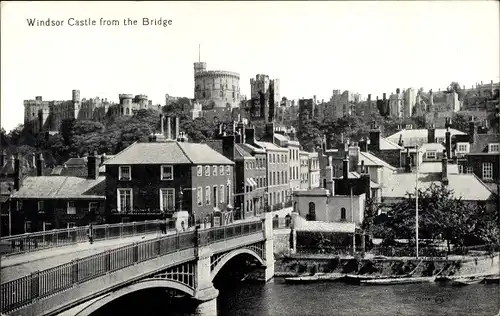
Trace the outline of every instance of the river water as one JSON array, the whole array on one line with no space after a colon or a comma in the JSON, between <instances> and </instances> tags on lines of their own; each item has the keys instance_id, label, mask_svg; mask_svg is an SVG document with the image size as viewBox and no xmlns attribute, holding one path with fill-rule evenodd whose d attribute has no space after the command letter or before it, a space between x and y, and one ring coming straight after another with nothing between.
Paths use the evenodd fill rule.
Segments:
<instances>
[{"instance_id":1,"label":"river water","mask_svg":"<svg viewBox=\"0 0 500 316\"><path fill-rule=\"evenodd\" d=\"M297 315L332 316L371 315L369 316L386 315L436 315L493 316L500 312L500 286L480 284L461 287L456 287L434 284L415 284L384 286L370 286L350 285L339 283L327 283L300 285L285 284L282 278L275 278L272 283L265 284L256 284L246 283L232 284L230 288L220 288L220 293L218 299L218 316L275 316L284 315L293 316Z\"/></svg>"}]
</instances>

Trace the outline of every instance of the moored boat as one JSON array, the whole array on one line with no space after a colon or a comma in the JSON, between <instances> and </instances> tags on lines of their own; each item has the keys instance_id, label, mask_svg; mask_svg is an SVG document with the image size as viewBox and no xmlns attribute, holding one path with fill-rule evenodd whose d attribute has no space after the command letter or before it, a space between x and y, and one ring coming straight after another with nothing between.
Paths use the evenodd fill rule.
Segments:
<instances>
[{"instance_id":1,"label":"moored boat","mask_svg":"<svg viewBox=\"0 0 500 316\"><path fill-rule=\"evenodd\" d=\"M493 276L485 277L483 281L483 283L488 284L499 284L500 282L500 276L496 275L498 276Z\"/></svg>"},{"instance_id":2,"label":"moored boat","mask_svg":"<svg viewBox=\"0 0 500 316\"><path fill-rule=\"evenodd\" d=\"M343 274L335 273L332 273L328 274L324 274L306 275L294 277L287 277L285 278L285 282L291 284L302 284L313 283L322 282L335 281L343 278L344 276Z\"/></svg>"},{"instance_id":3,"label":"moored boat","mask_svg":"<svg viewBox=\"0 0 500 316\"><path fill-rule=\"evenodd\" d=\"M364 280L360 281L361 284L372 285L387 285L408 284L422 283L433 282L435 279L434 275L430 277L412 277L390 278L374 279L368 280Z\"/></svg>"},{"instance_id":4,"label":"moored boat","mask_svg":"<svg viewBox=\"0 0 500 316\"><path fill-rule=\"evenodd\" d=\"M468 285L481 283L482 282L484 278L475 277L472 277L468 278L459 278L453 279L451 280L451 284L457 286L463 286Z\"/></svg>"}]
</instances>

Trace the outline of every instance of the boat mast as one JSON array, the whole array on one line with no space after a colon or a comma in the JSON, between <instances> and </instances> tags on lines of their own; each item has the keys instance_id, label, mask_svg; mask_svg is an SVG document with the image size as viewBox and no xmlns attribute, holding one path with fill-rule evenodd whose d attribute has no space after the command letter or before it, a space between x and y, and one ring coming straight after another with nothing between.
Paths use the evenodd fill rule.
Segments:
<instances>
[{"instance_id":1,"label":"boat mast","mask_svg":"<svg viewBox=\"0 0 500 316\"><path fill-rule=\"evenodd\" d=\"M416 248L416 258L419 258L419 221L418 200L418 183L419 169L418 144L416 147L416 155L415 153L416 164L415 193L415 205L416 211L415 215L416 219L415 228Z\"/></svg>"}]
</instances>

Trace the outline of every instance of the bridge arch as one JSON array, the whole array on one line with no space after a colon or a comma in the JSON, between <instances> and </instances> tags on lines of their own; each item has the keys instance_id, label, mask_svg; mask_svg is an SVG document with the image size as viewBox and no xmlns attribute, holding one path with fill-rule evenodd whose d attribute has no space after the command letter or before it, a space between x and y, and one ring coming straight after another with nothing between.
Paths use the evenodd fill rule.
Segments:
<instances>
[{"instance_id":1,"label":"bridge arch","mask_svg":"<svg viewBox=\"0 0 500 316\"><path fill-rule=\"evenodd\" d=\"M213 281L214 279L225 264L235 257L242 254L247 254L252 256L260 262L258 263L264 264L264 261L260 255L259 255L253 250L246 248L240 248L242 249L237 249L228 253L222 257L220 259L216 264L214 268L211 272L211 280Z\"/></svg>"},{"instance_id":2,"label":"bridge arch","mask_svg":"<svg viewBox=\"0 0 500 316\"><path fill-rule=\"evenodd\" d=\"M73 315L78 316L86 316L90 315L94 312L115 300L128 294L143 290L155 288L159 288L172 289L178 290L193 297L194 295L194 289L178 281L166 279L156 278L158 279L145 279L133 284L123 287L118 290L104 295L99 298Z\"/></svg>"}]
</instances>

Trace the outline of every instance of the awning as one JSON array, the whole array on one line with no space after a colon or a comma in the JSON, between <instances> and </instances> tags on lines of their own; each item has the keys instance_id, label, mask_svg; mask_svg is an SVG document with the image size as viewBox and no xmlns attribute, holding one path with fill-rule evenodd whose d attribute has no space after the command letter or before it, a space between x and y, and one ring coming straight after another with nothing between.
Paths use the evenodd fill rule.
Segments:
<instances>
[{"instance_id":1,"label":"awning","mask_svg":"<svg viewBox=\"0 0 500 316\"><path fill-rule=\"evenodd\" d=\"M246 182L249 186L254 187L258 186L257 185L257 183L252 179L254 178L246 178Z\"/></svg>"}]
</instances>

